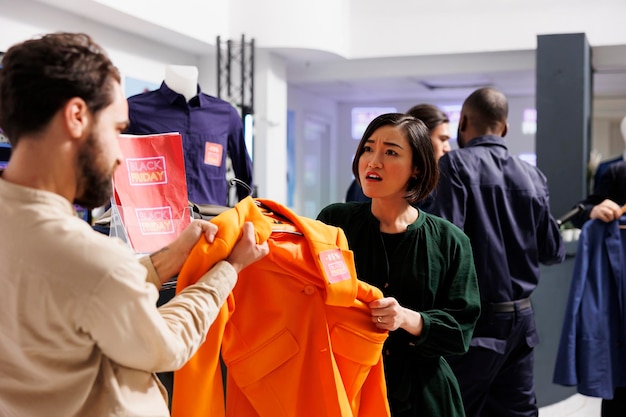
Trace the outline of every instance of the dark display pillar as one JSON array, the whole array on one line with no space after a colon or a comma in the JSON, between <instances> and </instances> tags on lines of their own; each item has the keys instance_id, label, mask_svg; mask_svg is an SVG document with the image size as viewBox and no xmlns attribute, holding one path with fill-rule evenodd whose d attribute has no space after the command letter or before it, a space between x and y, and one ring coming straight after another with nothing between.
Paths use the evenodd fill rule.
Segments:
<instances>
[{"instance_id":1,"label":"dark display pillar","mask_svg":"<svg viewBox=\"0 0 626 417\"><path fill-rule=\"evenodd\" d=\"M591 51L585 34L571 34L539 35L536 56L536 97L537 119L536 146L537 166L547 176L550 193L551 210L554 216L559 217L572 208L577 201L587 196L588 190L587 169L590 147L592 87Z\"/></svg>"},{"instance_id":2,"label":"dark display pillar","mask_svg":"<svg viewBox=\"0 0 626 417\"><path fill-rule=\"evenodd\" d=\"M588 193L587 166L590 146L592 94L592 75L590 47L584 34L566 34L562 35L538 35L536 86L537 127L536 138L537 165L548 178L552 214L558 218L567 212ZM535 349L534 374L538 406L542 407L564 400L577 392L576 387L565 387L552 383L553 374L575 260L576 242L567 242L566 247L568 255L564 263L541 267L540 283L532 296L539 342Z\"/></svg>"}]
</instances>

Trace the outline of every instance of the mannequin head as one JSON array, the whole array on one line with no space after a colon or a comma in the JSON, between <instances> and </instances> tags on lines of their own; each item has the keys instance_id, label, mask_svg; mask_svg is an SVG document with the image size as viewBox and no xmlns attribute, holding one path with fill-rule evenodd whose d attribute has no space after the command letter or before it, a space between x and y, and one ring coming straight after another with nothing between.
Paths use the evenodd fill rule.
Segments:
<instances>
[{"instance_id":1,"label":"mannequin head","mask_svg":"<svg viewBox=\"0 0 626 417\"><path fill-rule=\"evenodd\" d=\"M185 97L186 101L188 101L198 94L198 70L196 66L167 65L165 71L165 83L169 88Z\"/></svg>"}]
</instances>

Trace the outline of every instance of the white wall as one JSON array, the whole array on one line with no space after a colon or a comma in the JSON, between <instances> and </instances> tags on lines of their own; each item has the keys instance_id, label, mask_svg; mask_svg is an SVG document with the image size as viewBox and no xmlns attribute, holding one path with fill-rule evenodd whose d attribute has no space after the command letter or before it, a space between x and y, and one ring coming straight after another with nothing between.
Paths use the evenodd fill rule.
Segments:
<instances>
[{"instance_id":1,"label":"white wall","mask_svg":"<svg viewBox=\"0 0 626 417\"><path fill-rule=\"evenodd\" d=\"M586 0L477 0L473 1L457 0L442 0L435 2L428 2L409 0L397 0L387 3L376 0L351 0L351 58L379 56L414 55L535 49L538 34L572 33L585 32L593 46L623 44L626 37L622 22L626 12L626 2L619 0L599 0L591 2Z\"/></svg>"},{"instance_id":2,"label":"white wall","mask_svg":"<svg viewBox=\"0 0 626 417\"><path fill-rule=\"evenodd\" d=\"M322 162L322 167L331 180L320 186L325 188L325 197L316 206L320 209L331 202L340 201L336 199L337 195L345 192L341 178L337 173L339 167L337 151L337 144L339 140L337 135L338 117L338 105L331 101L323 99L291 87L288 91L288 109L294 112L295 136L296 168L290 174L294 175L296 184L293 211L301 215L307 215L314 218L317 214L307 213L305 206L307 197L303 192L304 173L303 164L305 149L304 125L306 120L310 118L317 120L327 121L330 125L330 140L327 148L322 148L322 152L315 156Z\"/></svg>"},{"instance_id":3,"label":"white wall","mask_svg":"<svg viewBox=\"0 0 626 417\"><path fill-rule=\"evenodd\" d=\"M622 99L603 99L594 101L593 106L592 137L592 148L599 152L603 161L623 154L626 147L626 138L622 136L620 128L621 122L626 115L626 100Z\"/></svg>"},{"instance_id":4,"label":"white wall","mask_svg":"<svg viewBox=\"0 0 626 417\"><path fill-rule=\"evenodd\" d=\"M320 50L343 56L349 56L349 39L350 17L348 0L322 0L310 1L276 0L253 1L247 0L236 0L231 2L231 19L230 36L236 37L243 33L254 37L259 47L264 48L292 48Z\"/></svg>"},{"instance_id":5,"label":"white wall","mask_svg":"<svg viewBox=\"0 0 626 417\"><path fill-rule=\"evenodd\" d=\"M258 196L276 201L284 205L287 201L287 144L286 140L287 128L287 87L285 66L282 58L273 54L261 51L257 56L257 61L255 71L255 122L254 132L255 138L254 163L254 180L258 190Z\"/></svg>"},{"instance_id":6,"label":"white wall","mask_svg":"<svg viewBox=\"0 0 626 417\"><path fill-rule=\"evenodd\" d=\"M155 25L181 34L190 38L213 42L218 35L229 34L230 20L224 17L231 15L229 0L213 0L209 1L197 0L179 0L164 2L157 2L153 0L97 0L97 2L109 8L151 23ZM48 0L49 3L63 3L68 4L71 10L76 8L78 0ZM83 1L81 2L87 4L93 2Z\"/></svg>"},{"instance_id":7,"label":"white wall","mask_svg":"<svg viewBox=\"0 0 626 417\"><path fill-rule=\"evenodd\" d=\"M22 0L18 2L9 0L0 0L0 50L5 50L14 43L48 32L59 31L71 31L88 33L97 42L104 47L114 63L120 70L123 76L129 76L152 82L160 82L164 76L165 65L173 63L183 65L207 65L206 61L200 63L198 56L143 38L133 36L97 22L73 15L41 3L30 0ZM204 68L200 68L201 74Z\"/></svg>"},{"instance_id":8,"label":"white wall","mask_svg":"<svg viewBox=\"0 0 626 417\"><path fill-rule=\"evenodd\" d=\"M408 0L398 0L388 3L377 0L320 0L313 2L302 0L217 0L209 2L200 0L178 0L174 2L158 2L146 0L39 0L83 14L96 9L103 19L123 21L125 16L134 18L134 27L128 27L129 31L146 35L165 36L157 28L167 28L170 36L179 35L186 37L188 42L213 43L217 34L235 39L244 33L261 41L259 47L312 49L330 52L349 58L360 58L535 49L537 34L585 32L592 46L626 44L626 34L622 29L623 17L626 13L626 2L618 0L477 0L470 2L463 0L442 0L431 3Z\"/></svg>"}]
</instances>

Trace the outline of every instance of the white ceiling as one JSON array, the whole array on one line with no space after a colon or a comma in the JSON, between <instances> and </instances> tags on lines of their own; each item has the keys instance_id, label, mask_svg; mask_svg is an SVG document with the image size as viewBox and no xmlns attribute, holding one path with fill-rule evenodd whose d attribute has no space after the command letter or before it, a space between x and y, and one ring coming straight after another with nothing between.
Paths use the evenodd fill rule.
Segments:
<instances>
[{"instance_id":1,"label":"white ceiling","mask_svg":"<svg viewBox=\"0 0 626 417\"><path fill-rule=\"evenodd\" d=\"M535 51L513 51L492 53L392 58L382 58L375 60L351 60L303 57L302 53L293 54L277 51L288 59L288 77L290 86L339 102L387 101L406 100L438 102L449 100L462 100L477 87L492 86L501 90L508 96L531 96L535 94ZM592 47L593 88L594 98L626 99L626 46Z\"/></svg>"}]
</instances>

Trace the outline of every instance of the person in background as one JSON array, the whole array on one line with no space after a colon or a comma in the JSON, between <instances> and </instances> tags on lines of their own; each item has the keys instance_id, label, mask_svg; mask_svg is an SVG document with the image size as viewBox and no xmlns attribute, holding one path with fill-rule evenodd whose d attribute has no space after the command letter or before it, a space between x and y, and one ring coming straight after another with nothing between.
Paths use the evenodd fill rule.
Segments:
<instances>
[{"instance_id":1,"label":"person in background","mask_svg":"<svg viewBox=\"0 0 626 417\"><path fill-rule=\"evenodd\" d=\"M407 114L420 120L425 124L429 131L431 140L437 161L446 153L450 151L450 121L445 112L444 112L436 106L429 104L419 104L410 108L407 112Z\"/></svg>"},{"instance_id":2,"label":"person in background","mask_svg":"<svg viewBox=\"0 0 626 417\"><path fill-rule=\"evenodd\" d=\"M576 207L581 207L580 211L570 219L571 223L577 228L581 228L586 221L590 219L598 219L605 222L609 222L619 218L623 214L622 207L626 202L626 161L620 161L612 164L606 168L601 176L601 181L597 183L593 193L578 203Z\"/></svg>"},{"instance_id":3,"label":"person in background","mask_svg":"<svg viewBox=\"0 0 626 417\"><path fill-rule=\"evenodd\" d=\"M167 397L153 372L178 369L197 351L225 299L235 284L238 272L268 253L267 243L256 244L252 224L246 224L241 238L228 257L161 308L157 310L158 287L179 272L193 246L202 236L212 242L217 226L202 220L194 220L169 247L140 259L122 242L94 231L89 224L74 215L73 202L89 209L103 205L111 198L113 172L122 159L117 139L128 123L128 108L120 83L120 74L101 48L86 34L52 33L11 46L4 56L0 76L0 124L11 142L12 156L0 179L0 226L4 241L0 255L0 326L2 333L0 352L0 416L169 416Z\"/></svg>"},{"instance_id":4,"label":"person in background","mask_svg":"<svg viewBox=\"0 0 626 417\"><path fill-rule=\"evenodd\" d=\"M442 110L435 106L430 104L418 104L407 111L407 114L420 120L425 124L428 129L435 154L437 160L447 152L450 151L450 135L449 118ZM353 201L369 201L369 197L365 196L358 181L354 178L346 194L346 202Z\"/></svg>"},{"instance_id":5,"label":"person in background","mask_svg":"<svg viewBox=\"0 0 626 417\"><path fill-rule=\"evenodd\" d=\"M414 206L428 195L437 183L438 169L428 129L423 122L405 114L391 113L376 117L368 126L357 148L352 167L353 174L363 186L364 193L372 198L370 202L351 202L331 204L322 210L317 218L325 223L341 227L355 256L357 278L381 289L385 297L369 304L373 325L391 331L384 347L383 357L391 415L397 417L436 416L456 417L465 415L457 381L443 356L466 353L475 323L480 313L480 302L470 241L461 230L447 221L424 212Z\"/></svg>"},{"instance_id":6,"label":"person in background","mask_svg":"<svg viewBox=\"0 0 626 417\"><path fill-rule=\"evenodd\" d=\"M626 161L626 145L624 150L620 156L611 158L607 160L603 161L599 163L594 174L593 190L593 194L598 194L600 190L604 189L603 178L605 173L608 168L617 163L620 163ZM623 117L620 123L620 132L625 146L626 144L626 117Z\"/></svg>"},{"instance_id":7,"label":"person in background","mask_svg":"<svg viewBox=\"0 0 626 417\"><path fill-rule=\"evenodd\" d=\"M430 104L418 104L407 111L408 114L424 122L429 130L431 140L437 161L446 153L450 151L450 135L449 118L442 110L435 106ZM429 205L433 197L432 193L419 203L418 203L421 208Z\"/></svg>"},{"instance_id":8,"label":"person in background","mask_svg":"<svg viewBox=\"0 0 626 417\"><path fill-rule=\"evenodd\" d=\"M468 96L462 107L457 138L460 149L450 151L439 160L440 178L432 204L424 210L449 220L464 231L471 241L482 301L481 316L476 326L468 353L448 358L460 384L467 415L473 417L483 416L516 417L538 415L533 378L533 348L538 342L533 312L529 297L539 282L539 264L552 264L562 262L565 257L565 249L557 223L550 213L549 196L546 178L537 168L509 154L504 141L507 130L508 103L504 94L494 88L480 88Z\"/></svg>"},{"instance_id":9,"label":"person in background","mask_svg":"<svg viewBox=\"0 0 626 417\"><path fill-rule=\"evenodd\" d=\"M348 202L353 201L357 202L361 202L370 201L370 198L364 194L362 188L357 180L353 179L347 191L345 200Z\"/></svg>"},{"instance_id":10,"label":"person in background","mask_svg":"<svg viewBox=\"0 0 626 417\"><path fill-rule=\"evenodd\" d=\"M624 158L626 150L623 155L600 163L594 175L593 192L574 206L578 211L569 220L576 228L581 228L586 221L590 219L598 219L605 222L609 222L620 217L623 213L621 208L626 202L626 162ZM620 129L623 139L626 145L626 116L621 120Z\"/></svg>"}]
</instances>

